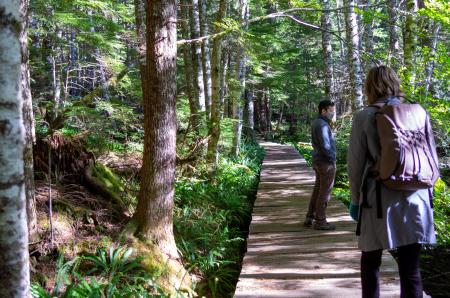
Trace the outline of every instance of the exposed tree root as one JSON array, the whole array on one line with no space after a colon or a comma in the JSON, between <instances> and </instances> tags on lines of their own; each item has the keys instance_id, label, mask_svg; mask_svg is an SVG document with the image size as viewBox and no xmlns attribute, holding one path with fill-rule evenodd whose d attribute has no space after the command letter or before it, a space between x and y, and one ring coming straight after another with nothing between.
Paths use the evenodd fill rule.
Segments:
<instances>
[{"instance_id":1,"label":"exposed tree root","mask_svg":"<svg viewBox=\"0 0 450 298\"><path fill-rule=\"evenodd\" d=\"M120 236L121 241L134 248L137 255L142 257L142 263L148 272L155 276L159 276L158 282L165 292L170 294L170 297L196 297L197 295L193 289L193 285L190 274L184 267L180 259L175 259L163 253L158 246L147 240L136 237L137 227L134 221L132 219L124 228Z\"/></svg>"}]
</instances>

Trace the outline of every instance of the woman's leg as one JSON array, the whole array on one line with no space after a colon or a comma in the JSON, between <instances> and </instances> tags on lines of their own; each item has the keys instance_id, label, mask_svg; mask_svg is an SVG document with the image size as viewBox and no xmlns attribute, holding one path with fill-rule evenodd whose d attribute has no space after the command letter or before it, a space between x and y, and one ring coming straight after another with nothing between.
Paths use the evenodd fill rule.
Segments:
<instances>
[{"instance_id":1,"label":"woman's leg","mask_svg":"<svg viewBox=\"0 0 450 298\"><path fill-rule=\"evenodd\" d=\"M416 243L416 244L407 245L398 248L398 264L400 277L401 289L401 298L416 298L423 297L423 292L422 281L420 271L420 255L421 245Z\"/></svg>"},{"instance_id":2,"label":"woman's leg","mask_svg":"<svg viewBox=\"0 0 450 298\"><path fill-rule=\"evenodd\" d=\"M380 298L379 277L379 270L381 263L382 250L375 250L373 251L362 252L361 259L361 272L362 294L363 298Z\"/></svg>"}]
</instances>

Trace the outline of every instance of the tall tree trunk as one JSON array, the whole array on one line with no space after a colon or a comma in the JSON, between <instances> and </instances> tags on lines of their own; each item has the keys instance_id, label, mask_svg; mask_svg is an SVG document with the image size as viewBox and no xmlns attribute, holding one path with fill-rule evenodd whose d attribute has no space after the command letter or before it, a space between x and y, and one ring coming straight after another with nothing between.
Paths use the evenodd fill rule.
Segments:
<instances>
[{"instance_id":1,"label":"tall tree trunk","mask_svg":"<svg viewBox=\"0 0 450 298\"><path fill-rule=\"evenodd\" d=\"M254 118L254 129L261 133L262 131L261 124L261 120L260 120L262 115L261 106L261 98L259 95L260 92L258 92L257 91L256 96L253 97L253 101L254 113L253 112ZM253 93L254 94L255 96L255 93Z\"/></svg>"},{"instance_id":2,"label":"tall tree trunk","mask_svg":"<svg viewBox=\"0 0 450 298\"><path fill-rule=\"evenodd\" d=\"M205 111L205 95L203 77L202 57L201 46L202 45L198 42L191 43L192 51L192 67L193 73L192 80L193 78L194 96L196 100L198 100L199 111ZM191 39L197 39L200 35L200 30L199 13L198 0L191 0L190 2L191 6L189 11L190 13L191 27L190 25L191 33Z\"/></svg>"},{"instance_id":3,"label":"tall tree trunk","mask_svg":"<svg viewBox=\"0 0 450 298\"><path fill-rule=\"evenodd\" d=\"M146 22L147 0L134 0L135 10L135 18L136 26L137 40L139 60L139 65L143 98L148 98L149 91L148 90L148 84L144 84L146 81L148 76L147 53L147 45L146 26Z\"/></svg>"},{"instance_id":4,"label":"tall tree trunk","mask_svg":"<svg viewBox=\"0 0 450 298\"><path fill-rule=\"evenodd\" d=\"M397 8L398 10L398 0L389 0L388 15L389 13L389 44L388 61L388 65L395 70L398 70L400 59L398 55L399 51L399 42L398 38L399 38L397 21L398 17Z\"/></svg>"},{"instance_id":5,"label":"tall tree trunk","mask_svg":"<svg viewBox=\"0 0 450 298\"><path fill-rule=\"evenodd\" d=\"M233 145L232 154L237 157L240 151L242 131L242 125L243 109L242 98L244 93L245 87L246 63L245 51L242 45L243 41L238 41L236 52L236 80L237 86L236 91L233 97L233 110L234 126ZM249 16L248 5L248 0L239 0L240 6L240 15L239 22L247 24ZM248 28L246 24L245 29Z\"/></svg>"},{"instance_id":6,"label":"tall tree trunk","mask_svg":"<svg viewBox=\"0 0 450 298\"><path fill-rule=\"evenodd\" d=\"M321 25L324 30L322 33L322 49L324 61L325 88L325 94L326 98L334 101L335 100L334 96L333 77L332 47L331 40L331 33L330 33L332 29L330 13L330 0L322 0L322 6L324 10L321 17Z\"/></svg>"},{"instance_id":7,"label":"tall tree trunk","mask_svg":"<svg viewBox=\"0 0 450 298\"><path fill-rule=\"evenodd\" d=\"M247 93L246 91L247 110L247 125L252 131L254 128L255 118L254 99L254 94L253 87L252 89L248 89Z\"/></svg>"},{"instance_id":8,"label":"tall tree trunk","mask_svg":"<svg viewBox=\"0 0 450 298\"><path fill-rule=\"evenodd\" d=\"M404 40L404 51L403 64L405 68L404 77L404 82L408 84L413 92L415 88L415 58L417 39L417 22L416 20L417 16L418 4L417 0L407 0L406 3L407 14L404 28L404 32L403 36Z\"/></svg>"},{"instance_id":9,"label":"tall tree trunk","mask_svg":"<svg viewBox=\"0 0 450 298\"><path fill-rule=\"evenodd\" d=\"M20 27L22 23L20 1L10 0L2 0L0 4L0 130L0 203L0 289L3 297L30 297L29 286L30 281L29 270L28 236L27 225L27 214L24 179L24 157L23 152L25 145L25 139L22 115L23 115L21 89L21 60Z\"/></svg>"},{"instance_id":10,"label":"tall tree trunk","mask_svg":"<svg viewBox=\"0 0 450 298\"><path fill-rule=\"evenodd\" d=\"M432 83L433 73L435 65L435 57L438 38L438 35L442 25L434 21L431 25L432 35L427 38L426 45L424 46L427 46L429 50L427 57L427 62L425 69L425 97L427 97L431 89Z\"/></svg>"},{"instance_id":11,"label":"tall tree trunk","mask_svg":"<svg viewBox=\"0 0 450 298\"><path fill-rule=\"evenodd\" d=\"M188 44L184 44L183 47L184 74L185 82L185 88L186 94L188 98L190 110L190 124L194 131L198 134L199 132L199 105L198 98L194 98L193 83L192 59L190 48ZM183 39L189 39L189 2L185 0L182 1L181 12L182 19L181 22L181 31Z\"/></svg>"},{"instance_id":12,"label":"tall tree trunk","mask_svg":"<svg viewBox=\"0 0 450 298\"><path fill-rule=\"evenodd\" d=\"M60 42L62 38L62 30L57 28L56 33L55 48L53 49L52 58L51 56L52 62L53 88L53 97L54 103L55 115L58 115L61 104L61 63L62 65L61 52L62 50L60 46Z\"/></svg>"},{"instance_id":13,"label":"tall tree trunk","mask_svg":"<svg viewBox=\"0 0 450 298\"><path fill-rule=\"evenodd\" d=\"M371 18L369 22L362 22L363 34L363 38L362 38L364 46L364 49L363 47L365 53L372 53L374 49L373 37L373 33L374 19ZM372 66L372 63L370 59L364 59L363 62L364 62L363 67L363 73L366 75ZM368 7L372 5L372 0L364 0L360 2L365 5L362 9L367 13L369 8Z\"/></svg>"},{"instance_id":14,"label":"tall tree trunk","mask_svg":"<svg viewBox=\"0 0 450 298\"><path fill-rule=\"evenodd\" d=\"M346 29L347 51L349 69L350 83L351 88L352 110L355 111L363 106L362 80L361 75L361 65L359 51L359 37L358 26L356 16L354 10L355 4L355 0L344 0L344 6L346 6Z\"/></svg>"},{"instance_id":15,"label":"tall tree trunk","mask_svg":"<svg viewBox=\"0 0 450 298\"><path fill-rule=\"evenodd\" d=\"M211 67L212 65L212 92L211 115L211 119L209 129L210 138L208 142L207 161L212 165L211 174L215 172L218 156L218 143L220 135L220 115L221 111L220 100L220 80L219 76L220 72L220 65L219 65L221 54L221 41L218 37L213 40ZM226 0L220 0L219 8L214 32L217 33L221 31L221 27L217 24L222 22L226 8Z\"/></svg>"},{"instance_id":16,"label":"tall tree trunk","mask_svg":"<svg viewBox=\"0 0 450 298\"><path fill-rule=\"evenodd\" d=\"M27 215L28 223L29 241L33 242L37 241L39 237L37 227L37 221L36 204L34 192L34 176L33 153L33 145L35 142L35 126L30 85L28 40L28 8L29 4L28 0L21 0L21 19L23 20L20 38L21 48L21 94L23 101L22 109L25 133L24 164L25 186L25 193L27 205Z\"/></svg>"},{"instance_id":17,"label":"tall tree trunk","mask_svg":"<svg viewBox=\"0 0 450 298\"><path fill-rule=\"evenodd\" d=\"M211 116L211 94L212 90L211 74L211 67L210 48L209 39L205 39L202 44L202 57L203 77L205 93L205 106L207 120L208 124ZM199 6L200 10L200 36L206 36L209 34L209 30L207 12L207 5L206 0L200 0Z\"/></svg>"},{"instance_id":18,"label":"tall tree trunk","mask_svg":"<svg viewBox=\"0 0 450 298\"><path fill-rule=\"evenodd\" d=\"M178 258L173 232L173 205L175 174L176 142L176 58L177 53L176 38L177 4L175 0L157 0L147 2L147 55L148 75L142 83L148 85L147 90L151 90L144 99L144 154L141 176L139 199L135 217L138 225L138 229L143 236L154 243L166 254L174 258Z\"/></svg>"},{"instance_id":19,"label":"tall tree trunk","mask_svg":"<svg viewBox=\"0 0 450 298\"><path fill-rule=\"evenodd\" d=\"M225 43L224 49L221 54L220 83L220 92L219 92L221 111L221 120L224 116L231 119L232 115L232 107L230 103L229 98L226 99L225 97L228 93L228 83L230 80L230 73L229 69L231 64L231 56L228 51L228 47Z\"/></svg>"}]
</instances>

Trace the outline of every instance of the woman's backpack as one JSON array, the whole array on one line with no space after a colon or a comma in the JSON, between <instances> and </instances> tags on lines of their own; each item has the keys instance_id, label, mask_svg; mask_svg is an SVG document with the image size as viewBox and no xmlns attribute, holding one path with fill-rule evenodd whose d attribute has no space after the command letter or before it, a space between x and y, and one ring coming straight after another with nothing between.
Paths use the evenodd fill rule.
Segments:
<instances>
[{"instance_id":1,"label":"woman's backpack","mask_svg":"<svg viewBox=\"0 0 450 298\"><path fill-rule=\"evenodd\" d=\"M375 115L379 141L381 147L380 156L375 168L377 178L383 182L388 188L396 190L414 190L431 188L437 180L439 176L438 163L434 139L428 114L419 104L413 104L403 103L392 105L382 103L373 105L379 109Z\"/></svg>"}]
</instances>

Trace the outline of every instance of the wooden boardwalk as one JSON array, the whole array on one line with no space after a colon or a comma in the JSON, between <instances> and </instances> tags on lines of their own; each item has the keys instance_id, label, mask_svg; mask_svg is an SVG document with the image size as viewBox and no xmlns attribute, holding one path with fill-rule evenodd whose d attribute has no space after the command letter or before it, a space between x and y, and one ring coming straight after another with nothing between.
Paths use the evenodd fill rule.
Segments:
<instances>
[{"instance_id":1,"label":"wooden boardwalk","mask_svg":"<svg viewBox=\"0 0 450 298\"><path fill-rule=\"evenodd\" d=\"M282 298L295 297L361 297L359 270L360 252L357 248L355 232L356 225L349 215L346 207L334 198L329 202L327 219L338 227L335 231L318 231L302 226L307 209L315 178L314 172L292 146L265 142L261 144L266 148L266 155L263 164L260 182L253 212L246 254L234 297L278 297ZM391 255L386 252L383 256L381 279L381 297L399 297L399 283L396 264Z\"/></svg>"}]
</instances>

